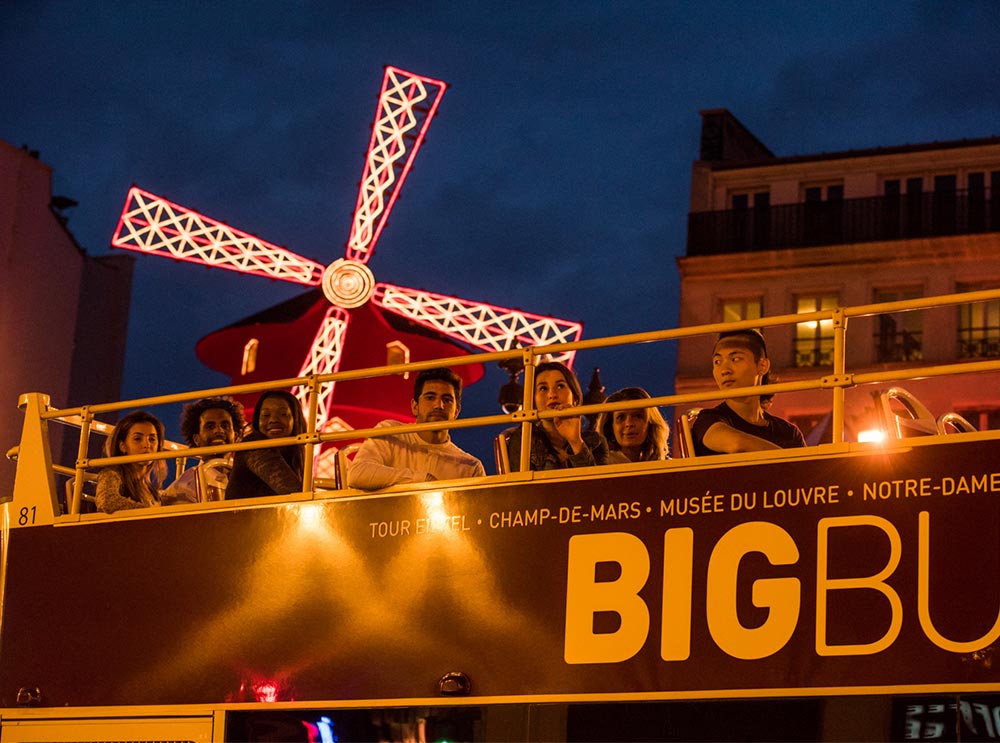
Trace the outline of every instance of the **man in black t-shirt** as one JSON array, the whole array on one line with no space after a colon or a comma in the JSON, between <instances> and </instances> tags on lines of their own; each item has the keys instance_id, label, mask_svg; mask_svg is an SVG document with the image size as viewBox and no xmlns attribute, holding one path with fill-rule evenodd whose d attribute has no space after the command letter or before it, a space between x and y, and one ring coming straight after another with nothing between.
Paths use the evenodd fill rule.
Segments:
<instances>
[{"instance_id":1,"label":"man in black t-shirt","mask_svg":"<svg viewBox=\"0 0 1000 743\"><path fill-rule=\"evenodd\" d=\"M696 456L799 447L805 446L805 439L796 425L764 411L759 394L745 397L731 398L716 407L700 411L692 429ZM713 375L720 390L766 384L770 367L763 335L758 331L749 329L720 334L713 353Z\"/></svg>"}]
</instances>

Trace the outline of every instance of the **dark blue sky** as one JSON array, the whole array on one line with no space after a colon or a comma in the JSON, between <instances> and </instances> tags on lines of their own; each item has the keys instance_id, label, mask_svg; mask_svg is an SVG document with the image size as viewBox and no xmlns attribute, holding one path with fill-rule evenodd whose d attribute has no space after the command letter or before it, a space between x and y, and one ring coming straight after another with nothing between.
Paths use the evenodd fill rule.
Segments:
<instances>
[{"instance_id":1,"label":"dark blue sky","mask_svg":"<svg viewBox=\"0 0 1000 743\"><path fill-rule=\"evenodd\" d=\"M0 139L37 150L54 169L54 192L79 200L68 226L88 253L105 254L129 185L133 183L324 263L343 254L384 64L446 80L451 86L371 264L377 279L582 321L588 337L672 327L677 319L677 256L684 251L690 167L698 152L699 109L728 107L776 154L787 155L1000 135L1000 4L947 2L511 2L32 2L0 1ZM134 397L226 383L195 359L194 344L201 336L301 292L294 286L140 255L137 260L127 356L125 395ZM582 356L577 367L585 384L593 365L600 365L608 391L639 383L656 395L671 392L673 369L666 348L632 369L630 359L609 353ZM492 382L467 400L466 413L493 413L496 391Z\"/></svg>"}]
</instances>

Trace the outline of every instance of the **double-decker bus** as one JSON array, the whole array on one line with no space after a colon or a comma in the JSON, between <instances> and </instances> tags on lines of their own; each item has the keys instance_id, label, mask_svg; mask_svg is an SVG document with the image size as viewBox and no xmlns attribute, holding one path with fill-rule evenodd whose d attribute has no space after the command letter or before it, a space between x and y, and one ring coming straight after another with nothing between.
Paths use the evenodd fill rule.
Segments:
<instances>
[{"instance_id":1,"label":"double-decker bus","mask_svg":"<svg viewBox=\"0 0 1000 743\"><path fill-rule=\"evenodd\" d=\"M7 455L18 463L14 493L2 507L0 558L0 741L228 741L995 740L1000 731L1000 432L959 425L953 411L927 411L905 392L906 381L924 377L995 379L1000 359L856 373L847 366L851 318L999 298L1000 291L811 313L835 327L834 365L815 378L772 385L771 393L821 389L830 397L831 442L805 448L548 471L504 471L482 478L395 486L372 494L351 490L306 468L300 493L103 514L87 511L87 483L108 459L94 456L108 421L122 411L299 384L313 388L335 379L521 358L525 365L524 407L515 413L393 428L390 432L521 425L527 447L533 422L556 414L533 408L533 366L546 354L712 335L730 326L685 328L158 397L56 410L41 391L23 394L24 433ZM878 404L888 437L879 442L846 440L843 423L853 395ZM298 443L328 449L387 430L316 431L314 414ZM654 397L645 403L686 412L710 400L749 394L744 389ZM80 437L76 460L61 463L49 440L56 425ZM770 328L804 321L794 314L734 324ZM633 401L579 407L580 414L640 406ZM199 450L154 454L169 461Z\"/></svg>"}]
</instances>

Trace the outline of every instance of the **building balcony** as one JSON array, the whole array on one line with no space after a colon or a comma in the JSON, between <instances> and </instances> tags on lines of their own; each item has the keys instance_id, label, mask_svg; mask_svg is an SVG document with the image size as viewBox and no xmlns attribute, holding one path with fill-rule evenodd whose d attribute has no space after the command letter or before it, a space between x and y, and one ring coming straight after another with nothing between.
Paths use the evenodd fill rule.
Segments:
<instances>
[{"instance_id":1,"label":"building balcony","mask_svg":"<svg viewBox=\"0 0 1000 743\"><path fill-rule=\"evenodd\" d=\"M729 253L983 233L1000 231L1000 193L987 198L984 191L949 191L803 203L688 214L687 256L705 256Z\"/></svg>"}]
</instances>

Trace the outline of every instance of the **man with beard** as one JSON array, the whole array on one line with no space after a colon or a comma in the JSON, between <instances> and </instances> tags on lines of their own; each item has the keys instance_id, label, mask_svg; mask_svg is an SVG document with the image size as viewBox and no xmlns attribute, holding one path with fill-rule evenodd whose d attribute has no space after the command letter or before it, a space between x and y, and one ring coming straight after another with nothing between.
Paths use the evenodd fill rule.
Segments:
<instances>
[{"instance_id":1,"label":"man with beard","mask_svg":"<svg viewBox=\"0 0 1000 743\"><path fill-rule=\"evenodd\" d=\"M348 471L347 483L350 487L368 490L380 489L394 484L485 476L485 471L481 461L461 449L451 441L449 430L438 430L399 434L367 439L359 449ZM457 418L461 408L462 380L456 373L446 367L419 371L415 380L411 410L418 423L448 421ZM403 425L399 421L388 420L378 423L378 428Z\"/></svg>"},{"instance_id":2,"label":"man with beard","mask_svg":"<svg viewBox=\"0 0 1000 743\"><path fill-rule=\"evenodd\" d=\"M180 421L181 433L187 444L193 447L217 446L231 444L241 439L245 425L242 406L229 397L203 398L184 406ZM231 453L219 452L205 456L197 466L188 469L162 493L163 505L201 502L222 499L227 486L231 469Z\"/></svg>"}]
</instances>

